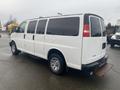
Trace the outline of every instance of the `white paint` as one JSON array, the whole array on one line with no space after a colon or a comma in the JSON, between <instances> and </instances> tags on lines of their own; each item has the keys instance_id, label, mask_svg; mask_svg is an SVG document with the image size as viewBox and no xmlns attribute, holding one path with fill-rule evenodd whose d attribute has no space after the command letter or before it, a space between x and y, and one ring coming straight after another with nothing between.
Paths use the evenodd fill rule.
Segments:
<instances>
[{"instance_id":1,"label":"white paint","mask_svg":"<svg viewBox=\"0 0 120 90\"><path fill-rule=\"evenodd\" d=\"M80 24L79 31L79 35L77 36L66 36L54 35L50 35L46 34L47 28L45 30L45 34L42 35L30 34L27 33L27 28L29 21L28 19L27 24L25 30L26 37L27 38L23 39L24 35L24 32L23 34L15 33L11 35L11 40L14 40L18 49L22 51L26 52L33 55L41 57L47 60L47 57L49 50L53 49L57 49L58 50L64 55L67 66L73 68L81 70L82 63L83 64L89 64L98 60L99 60L104 57L106 53L106 49L102 49L102 44L105 43L106 43L106 37L83 37L83 30L84 14L80 14L82 15L76 15L66 16L54 17L57 18L76 17L80 17L80 21L79 26ZM33 35L35 35L35 40L32 39ZM49 21L49 17L47 20ZM52 17L53 19L55 18L53 17ZM99 20L100 22L100 17ZM46 26L47 27L48 23ZM101 30L102 32L102 27ZM96 18L98 18L97 16Z\"/></svg>"}]
</instances>

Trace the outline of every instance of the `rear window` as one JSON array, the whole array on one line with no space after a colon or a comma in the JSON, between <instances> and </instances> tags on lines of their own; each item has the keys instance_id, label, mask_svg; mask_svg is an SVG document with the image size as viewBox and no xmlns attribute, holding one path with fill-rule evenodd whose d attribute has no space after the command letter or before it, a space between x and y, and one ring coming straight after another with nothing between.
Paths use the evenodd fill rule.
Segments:
<instances>
[{"instance_id":1,"label":"rear window","mask_svg":"<svg viewBox=\"0 0 120 90\"><path fill-rule=\"evenodd\" d=\"M57 35L72 36L77 36L79 33L79 24L80 26L79 22L79 20L80 22L79 17L66 17L68 18L64 18L50 19L50 20L48 24L47 34L53 35Z\"/></svg>"},{"instance_id":2,"label":"rear window","mask_svg":"<svg viewBox=\"0 0 120 90\"><path fill-rule=\"evenodd\" d=\"M91 36L94 37L100 37L101 35L101 26L99 18L94 17L90 17L91 27Z\"/></svg>"}]
</instances>

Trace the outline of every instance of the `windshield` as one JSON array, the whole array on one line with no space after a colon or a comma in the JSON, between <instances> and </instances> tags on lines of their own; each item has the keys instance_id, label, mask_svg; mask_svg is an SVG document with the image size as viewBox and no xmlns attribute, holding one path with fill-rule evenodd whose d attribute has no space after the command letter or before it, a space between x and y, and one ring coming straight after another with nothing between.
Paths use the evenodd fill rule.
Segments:
<instances>
[{"instance_id":1,"label":"windshield","mask_svg":"<svg viewBox=\"0 0 120 90\"><path fill-rule=\"evenodd\" d=\"M120 27L119 27L116 32L119 32L120 34Z\"/></svg>"}]
</instances>

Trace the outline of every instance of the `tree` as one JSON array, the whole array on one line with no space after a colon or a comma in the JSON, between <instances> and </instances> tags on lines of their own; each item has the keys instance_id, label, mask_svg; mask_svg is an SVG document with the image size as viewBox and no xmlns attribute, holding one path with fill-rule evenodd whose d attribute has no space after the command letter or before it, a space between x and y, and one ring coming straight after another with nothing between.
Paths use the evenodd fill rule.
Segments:
<instances>
[{"instance_id":1,"label":"tree","mask_svg":"<svg viewBox=\"0 0 120 90\"><path fill-rule=\"evenodd\" d=\"M12 18L12 16L10 16L9 19L4 26L5 26L7 31L10 33L15 29L18 27L18 20L17 22L16 18Z\"/></svg>"},{"instance_id":2,"label":"tree","mask_svg":"<svg viewBox=\"0 0 120 90\"><path fill-rule=\"evenodd\" d=\"M106 27L107 35L109 36L115 33L117 28L118 27L110 24L112 23L108 23Z\"/></svg>"},{"instance_id":3,"label":"tree","mask_svg":"<svg viewBox=\"0 0 120 90\"><path fill-rule=\"evenodd\" d=\"M111 26L111 23L108 23L107 28L111 28L112 24Z\"/></svg>"}]
</instances>

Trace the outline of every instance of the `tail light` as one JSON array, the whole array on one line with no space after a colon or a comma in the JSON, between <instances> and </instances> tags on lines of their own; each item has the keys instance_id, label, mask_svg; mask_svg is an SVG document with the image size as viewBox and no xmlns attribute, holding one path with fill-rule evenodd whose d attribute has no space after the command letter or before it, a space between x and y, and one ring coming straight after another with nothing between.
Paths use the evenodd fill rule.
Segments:
<instances>
[{"instance_id":1,"label":"tail light","mask_svg":"<svg viewBox=\"0 0 120 90\"><path fill-rule=\"evenodd\" d=\"M83 30L83 37L90 37L90 29L89 24L85 24Z\"/></svg>"}]
</instances>

